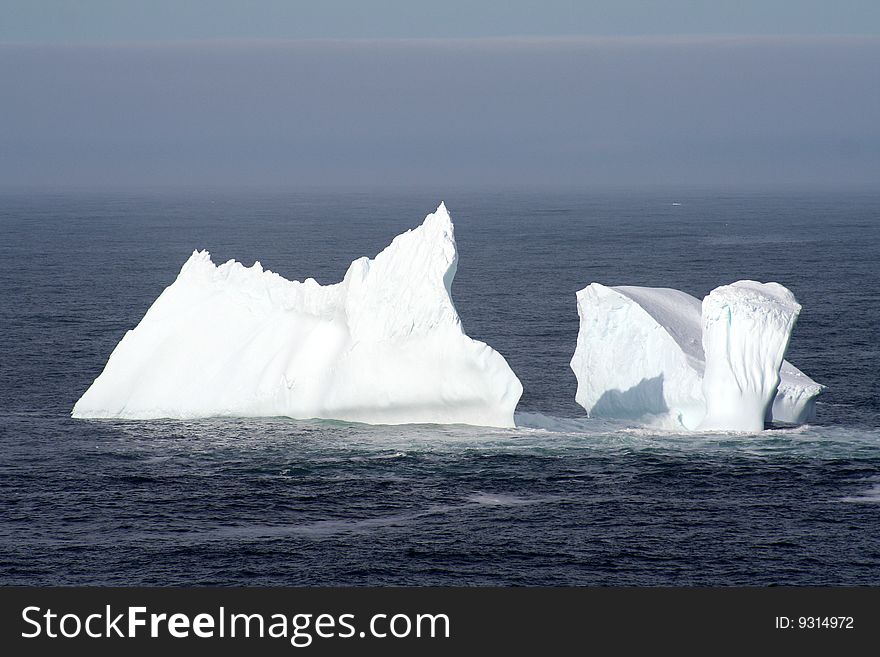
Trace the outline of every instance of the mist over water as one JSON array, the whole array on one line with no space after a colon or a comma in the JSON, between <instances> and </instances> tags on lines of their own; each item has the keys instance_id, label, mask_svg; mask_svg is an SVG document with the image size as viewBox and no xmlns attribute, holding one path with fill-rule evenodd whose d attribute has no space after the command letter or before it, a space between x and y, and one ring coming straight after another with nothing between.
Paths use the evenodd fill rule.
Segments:
<instances>
[{"instance_id":1,"label":"mist over water","mask_svg":"<svg viewBox=\"0 0 880 657\"><path fill-rule=\"evenodd\" d=\"M0 582L27 584L527 584L879 584L880 553L880 419L875 332L880 313L875 265L880 259L880 195L714 192L574 193L427 191L393 193L262 193L252 192L4 194L0 198L0 326ZM452 294L468 334L503 353L525 387L514 430L428 425L387 427L279 418L135 422L71 420L69 409L99 372L119 338L134 326L194 248L208 248L216 261L256 261L288 278L337 282L353 258L377 253L398 233L417 224L444 199L454 219L460 259ZM576 382L568 366L578 329L574 292L591 282L674 287L701 297L714 287L742 278L782 282L804 306L787 358L827 388L813 426L775 429L757 434L676 434L586 418L573 400Z\"/></svg>"},{"instance_id":2,"label":"mist over water","mask_svg":"<svg viewBox=\"0 0 880 657\"><path fill-rule=\"evenodd\" d=\"M325 40L140 43L73 45L0 44L0 87L6 90L0 127L0 186L105 188L222 186L333 187L467 186L550 187L680 185L876 189L880 160L880 86L877 82L880 36L728 36ZM807 14L799 0L783 22L791 27L794 14Z\"/></svg>"}]
</instances>

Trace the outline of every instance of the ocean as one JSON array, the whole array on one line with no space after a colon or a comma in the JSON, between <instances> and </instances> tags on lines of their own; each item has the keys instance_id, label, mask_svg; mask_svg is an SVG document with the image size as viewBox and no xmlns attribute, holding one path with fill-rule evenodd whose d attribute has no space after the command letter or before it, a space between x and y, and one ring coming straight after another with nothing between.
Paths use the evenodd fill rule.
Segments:
<instances>
[{"instance_id":1,"label":"ocean","mask_svg":"<svg viewBox=\"0 0 880 657\"><path fill-rule=\"evenodd\" d=\"M880 279L880 193L829 192L611 191L275 191L223 190L108 192L0 192L0 583L36 585L880 585ZM524 386L515 429L420 425L388 427L280 418L185 421L91 421L70 419L71 407L101 370L116 343L140 318L194 249L208 248L215 260L257 261L288 278L337 282L353 259L378 253L395 235L418 224L443 199L453 216L460 259L452 294L467 333L502 353ZM787 359L827 388L814 424L754 434L675 434L586 417L574 400L576 381L569 367L579 326L574 293L591 282L671 287L702 297L714 287L743 278L781 282L793 291L803 306Z\"/></svg>"}]
</instances>

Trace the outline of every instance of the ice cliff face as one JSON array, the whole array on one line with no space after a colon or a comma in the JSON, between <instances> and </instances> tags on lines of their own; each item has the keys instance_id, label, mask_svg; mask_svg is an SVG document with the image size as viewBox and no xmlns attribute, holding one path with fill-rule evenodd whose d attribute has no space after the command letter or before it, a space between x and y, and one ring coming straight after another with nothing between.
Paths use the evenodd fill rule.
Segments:
<instances>
[{"instance_id":1,"label":"ice cliff face","mask_svg":"<svg viewBox=\"0 0 880 657\"><path fill-rule=\"evenodd\" d=\"M780 285L744 281L715 290L702 302L691 295L672 289L623 286L611 288L594 282L577 294L580 329L571 366L578 380L576 399L592 416L624 418L677 429L761 430L764 420L803 424L815 415L815 398L824 389L782 358L800 307L790 292Z\"/></svg>"},{"instance_id":2,"label":"ice cliff face","mask_svg":"<svg viewBox=\"0 0 880 657\"><path fill-rule=\"evenodd\" d=\"M740 281L714 289L702 302L702 339L705 363L702 387L706 405L706 414L699 427L703 429L758 431L763 430L766 415L771 408L780 380L780 370L790 337L801 308L790 291L777 283L762 284L754 281Z\"/></svg>"},{"instance_id":3,"label":"ice cliff face","mask_svg":"<svg viewBox=\"0 0 880 657\"><path fill-rule=\"evenodd\" d=\"M191 418L215 416L280 416L335 419L373 423L461 423L492 426L513 426L513 412L523 388L501 355L465 334L450 295L458 259L452 222L443 204L418 227L399 236L375 258L354 260L340 284L321 286L315 280L289 281L257 264L247 268L233 260L216 267L206 251L194 252L172 285L165 289L134 330L128 332L113 351L103 371L74 407L74 418Z\"/></svg>"},{"instance_id":4,"label":"ice cliff face","mask_svg":"<svg viewBox=\"0 0 880 657\"><path fill-rule=\"evenodd\" d=\"M576 401L593 416L658 421L673 410L684 426L692 426L702 418L704 406L700 383L703 367L702 349L698 338L694 338L693 326L700 326L700 302L689 295L672 289L621 286L610 287L594 283L577 293L580 328L571 366L578 379Z\"/></svg>"}]
</instances>

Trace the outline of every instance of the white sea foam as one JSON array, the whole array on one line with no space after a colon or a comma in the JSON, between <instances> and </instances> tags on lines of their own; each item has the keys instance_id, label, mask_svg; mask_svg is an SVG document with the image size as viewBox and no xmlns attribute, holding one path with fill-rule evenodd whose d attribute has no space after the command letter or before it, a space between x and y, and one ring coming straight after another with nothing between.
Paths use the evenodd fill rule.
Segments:
<instances>
[{"instance_id":1,"label":"white sea foam","mask_svg":"<svg viewBox=\"0 0 880 657\"><path fill-rule=\"evenodd\" d=\"M842 501L852 503L868 503L873 504L880 503L880 482L878 482L856 495L843 498Z\"/></svg>"},{"instance_id":2,"label":"white sea foam","mask_svg":"<svg viewBox=\"0 0 880 657\"><path fill-rule=\"evenodd\" d=\"M510 495L480 492L465 498L470 502L483 506L515 506L535 504L545 500L537 499L528 499Z\"/></svg>"}]
</instances>

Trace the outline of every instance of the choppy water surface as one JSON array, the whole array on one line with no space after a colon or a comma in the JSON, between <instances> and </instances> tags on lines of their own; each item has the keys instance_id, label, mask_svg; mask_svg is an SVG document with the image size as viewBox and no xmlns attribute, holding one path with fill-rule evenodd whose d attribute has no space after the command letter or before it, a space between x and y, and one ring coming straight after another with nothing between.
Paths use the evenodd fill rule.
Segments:
<instances>
[{"instance_id":1,"label":"choppy water surface","mask_svg":"<svg viewBox=\"0 0 880 657\"><path fill-rule=\"evenodd\" d=\"M382 427L290 419L129 422L71 420L68 410L100 370L114 345L170 281L193 248L209 248L218 260L256 260L290 278L314 276L322 283L338 281L352 258L375 254L397 233L415 224L441 200L434 191L391 194L194 193L0 195L0 434L0 582L33 584L639 584L880 584L880 415L877 338L880 195L766 194L444 194L455 221L461 261L453 293L467 332L502 352L525 385L516 430L425 426ZM789 285L804 306L788 359L828 387L815 425L751 435L709 434L680 435L584 418L573 401L575 381L568 367L578 328L574 292L588 283L664 285L702 296L716 285L747 277Z\"/></svg>"}]
</instances>

